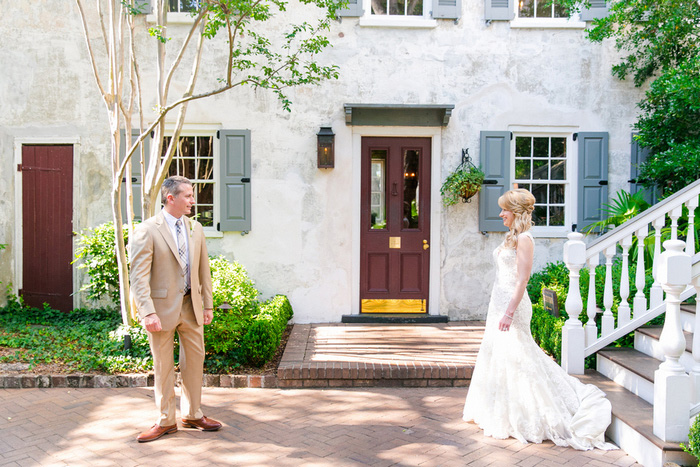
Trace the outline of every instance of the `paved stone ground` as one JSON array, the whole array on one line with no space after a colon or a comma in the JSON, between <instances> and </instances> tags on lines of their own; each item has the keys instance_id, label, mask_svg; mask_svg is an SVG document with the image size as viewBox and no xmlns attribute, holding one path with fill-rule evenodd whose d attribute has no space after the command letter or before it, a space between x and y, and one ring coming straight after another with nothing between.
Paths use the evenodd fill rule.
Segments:
<instances>
[{"instance_id":1,"label":"paved stone ground","mask_svg":"<svg viewBox=\"0 0 700 467\"><path fill-rule=\"evenodd\" d=\"M219 432L207 433L184 429L151 443L137 444L135 436L155 419L152 388L48 388L44 389L0 389L0 466L50 465L55 466L162 466L185 465L189 467L216 465L259 466L353 466L358 465L395 466L618 466L623 467L640 465L622 451L595 451L581 452L547 443L539 445L524 445L512 439L500 440L486 438L476 426L461 421L461 412L467 388L380 388L348 389L251 389L205 388L203 398L205 413L223 422L225 427Z\"/></svg>"}]
</instances>

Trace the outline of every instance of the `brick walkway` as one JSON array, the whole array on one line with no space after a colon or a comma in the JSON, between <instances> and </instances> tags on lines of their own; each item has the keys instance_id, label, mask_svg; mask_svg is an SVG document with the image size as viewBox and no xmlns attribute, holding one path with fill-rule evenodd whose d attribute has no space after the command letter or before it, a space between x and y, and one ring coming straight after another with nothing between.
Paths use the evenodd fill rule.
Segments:
<instances>
[{"instance_id":1,"label":"brick walkway","mask_svg":"<svg viewBox=\"0 0 700 467\"><path fill-rule=\"evenodd\" d=\"M411 388L301 389L254 389L204 388L205 413L222 421L225 427L219 432L206 433L185 429L151 443L139 444L134 439L154 418L153 393L152 388L42 388L42 389L0 389L0 465L24 467L38 465L67 466L162 466L185 465L192 467L210 465L269 466L421 465L426 466L639 466L622 451L596 451L580 452L546 443L539 445L523 445L516 441L485 438L475 425L464 423L460 417L467 388Z\"/></svg>"}]
</instances>

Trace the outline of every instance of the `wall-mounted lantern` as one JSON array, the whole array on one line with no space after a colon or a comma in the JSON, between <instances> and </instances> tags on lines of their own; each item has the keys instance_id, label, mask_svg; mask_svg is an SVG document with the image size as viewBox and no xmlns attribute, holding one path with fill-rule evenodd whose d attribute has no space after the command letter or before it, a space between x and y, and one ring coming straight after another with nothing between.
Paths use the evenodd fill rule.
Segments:
<instances>
[{"instance_id":1,"label":"wall-mounted lantern","mask_svg":"<svg viewBox=\"0 0 700 467\"><path fill-rule=\"evenodd\" d=\"M331 127L321 127L319 132L317 134L317 145L318 157L317 164L318 168L334 168L334 134Z\"/></svg>"}]
</instances>

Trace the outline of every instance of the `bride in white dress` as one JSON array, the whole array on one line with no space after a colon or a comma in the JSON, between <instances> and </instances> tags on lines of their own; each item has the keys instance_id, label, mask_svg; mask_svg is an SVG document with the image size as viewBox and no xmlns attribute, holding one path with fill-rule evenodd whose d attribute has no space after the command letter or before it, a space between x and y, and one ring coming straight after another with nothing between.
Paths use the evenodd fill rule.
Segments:
<instances>
[{"instance_id":1,"label":"bride in white dress","mask_svg":"<svg viewBox=\"0 0 700 467\"><path fill-rule=\"evenodd\" d=\"M528 191L520 188L506 193L497 201L502 209L500 216L509 231L504 241L493 253L496 269L496 278L489 305L485 331L466 399L463 418L467 421L473 421L483 429L485 435L500 439L512 437L523 443L538 443L548 439L560 446L570 446L578 450L601 449L618 449L615 445L605 442L604 433L611 421L611 406L604 393L592 385L585 385L565 372L560 366L541 350L532 337L530 329L532 306L526 290L533 263L534 240L529 230L532 225L531 216L536 198Z\"/></svg>"}]
</instances>

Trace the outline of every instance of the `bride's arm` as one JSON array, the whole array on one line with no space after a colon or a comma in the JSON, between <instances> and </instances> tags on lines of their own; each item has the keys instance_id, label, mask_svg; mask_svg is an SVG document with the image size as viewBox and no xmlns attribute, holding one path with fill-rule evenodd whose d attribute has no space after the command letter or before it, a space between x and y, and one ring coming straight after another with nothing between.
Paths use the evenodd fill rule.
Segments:
<instances>
[{"instance_id":1,"label":"bride's arm","mask_svg":"<svg viewBox=\"0 0 700 467\"><path fill-rule=\"evenodd\" d=\"M531 273L533 263L534 251L534 245L529 235L521 234L518 238L518 243L516 251L517 257L517 280L514 292L507 308L505 314L499 323L499 329L503 331L507 331L512 323L514 313L518 305L522 299Z\"/></svg>"}]
</instances>

